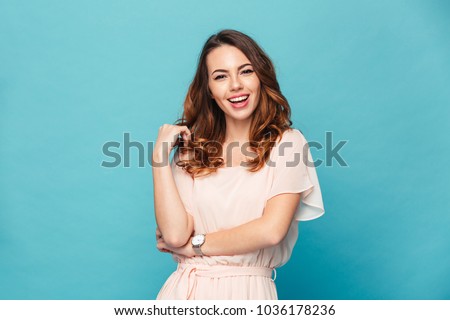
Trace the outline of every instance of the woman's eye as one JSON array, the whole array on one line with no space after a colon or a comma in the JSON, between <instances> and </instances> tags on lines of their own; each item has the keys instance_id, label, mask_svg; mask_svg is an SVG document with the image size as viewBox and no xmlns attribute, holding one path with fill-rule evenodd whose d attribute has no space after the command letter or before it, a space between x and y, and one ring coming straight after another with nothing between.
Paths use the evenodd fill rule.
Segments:
<instances>
[{"instance_id":1,"label":"woman's eye","mask_svg":"<svg viewBox=\"0 0 450 320\"><path fill-rule=\"evenodd\" d=\"M219 80L224 78L226 76L224 75L219 75L215 77L214 80Z\"/></svg>"},{"instance_id":2,"label":"woman's eye","mask_svg":"<svg viewBox=\"0 0 450 320\"><path fill-rule=\"evenodd\" d=\"M242 73L246 74L250 74L254 72L252 69L245 69L247 70L243 70Z\"/></svg>"}]
</instances>

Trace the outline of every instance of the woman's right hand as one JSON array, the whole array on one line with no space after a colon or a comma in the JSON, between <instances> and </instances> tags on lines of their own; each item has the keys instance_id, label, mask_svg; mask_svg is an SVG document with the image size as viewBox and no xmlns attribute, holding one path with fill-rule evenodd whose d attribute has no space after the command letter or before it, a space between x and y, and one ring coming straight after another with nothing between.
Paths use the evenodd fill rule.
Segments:
<instances>
[{"instance_id":1,"label":"woman's right hand","mask_svg":"<svg viewBox=\"0 0 450 320\"><path fill-rule=\"evenodd\" d=\"M166 157L168 158L173 147L178 139L179 135L181 135L184 141L191 140L191 133L187 126L180 126L176 125L164 124L159 129L158 135L153 152L153 160L159 162L163 161Z\"/></svg>"}]
</instances>

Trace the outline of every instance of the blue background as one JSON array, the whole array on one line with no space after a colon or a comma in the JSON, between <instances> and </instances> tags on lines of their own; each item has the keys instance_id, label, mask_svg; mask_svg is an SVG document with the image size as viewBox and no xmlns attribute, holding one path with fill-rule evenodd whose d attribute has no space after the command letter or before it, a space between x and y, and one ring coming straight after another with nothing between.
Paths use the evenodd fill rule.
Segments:
<instances>
[{"instance_id":1,"label":"blue background","mask_svg":"<svg viewBox=\"0 0 450 320\"><path fill-rule=\"evenodd\" d=\"M2 1L0 5L0 136L0 299L153 299L176 265L169 255L160 253L155 248L151 165L138 166L138 148L131 148L131 167L104 168L101 163L113 160L102 153L102 146L109 141L121 142L117 152L123 156L124 133L142 144L155 140L160 124L173 123L180 114L184 97L195 70L198 55L207 37L223 28L233 28L249 34L263 47L275 63L282 90L292 106L294 127L301 129L309 140L324 144L326 131L333 132L333 145L348 140L340 154L348 164L346 168L337 163L317 168L326 207L325 217L300 224L300 239L288 264L278 270L277 285L280 299L450 299L449 143L447 129L450 117L450 3L446 1L233 1ZM315 159L325 159L324 150L313 150Z\"/></svg>"}]
</instances>

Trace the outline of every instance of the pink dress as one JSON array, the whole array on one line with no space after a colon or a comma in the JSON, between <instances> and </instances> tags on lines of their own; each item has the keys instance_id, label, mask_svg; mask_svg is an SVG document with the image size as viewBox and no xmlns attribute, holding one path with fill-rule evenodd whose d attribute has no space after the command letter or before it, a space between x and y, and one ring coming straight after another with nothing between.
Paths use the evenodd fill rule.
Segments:
<instances>
[{"instance_id":1,"label":"pink dress","mask_svg":"<svg viewBox=\"0 0 450 320\"><path fill-rule=\"evenodd\" d=\"M197 256L188 258L174 254L173 258L178 264L177 268L167 280L159 292L157 299L215 299L219 300L240 299L277 299L277 293L274 279L276 274L275 269L286 263L289 259L298 236L298 221L312 220L321 216L324 212L321 192L316 172L307 142L299 130L292 129L285 132L280 140L272 149L270 160L259 172L251 173L243 166L225 167L210 175L194 179L174 163L178 158L176 154L171 164L175 182L187 212L193 216L195 233L209 233L238 226L262 216L267 201L278 194L287 193L301 193L302 197L287 235L279 245L244 254L229 256Z\"/></svg>"}]
</instances>

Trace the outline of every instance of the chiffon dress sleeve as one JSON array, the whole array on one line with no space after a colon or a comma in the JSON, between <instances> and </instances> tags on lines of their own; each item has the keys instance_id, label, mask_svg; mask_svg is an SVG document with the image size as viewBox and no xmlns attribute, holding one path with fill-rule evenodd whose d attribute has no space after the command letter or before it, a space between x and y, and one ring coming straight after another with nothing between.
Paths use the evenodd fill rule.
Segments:
<instances>
[{"instance_id":1,"label":"chiffon dress sleeve","mask_svg":"<svg viewBox=\"0 0 450 320\"><path fill-rule=\"evenodd\" d=\"M300 131L296 130L295 131L286 133L281 141L275 150L274 162L269 163L273 165L273 182L267 199L269 199L279 194L288 193L301 193L301 201L296 211L294 219L298 221L305 221L314 219L319 217L324 213L324 209L320 187L314 163L310 151L308 143Z\"/></svg>"}]
</instances>

